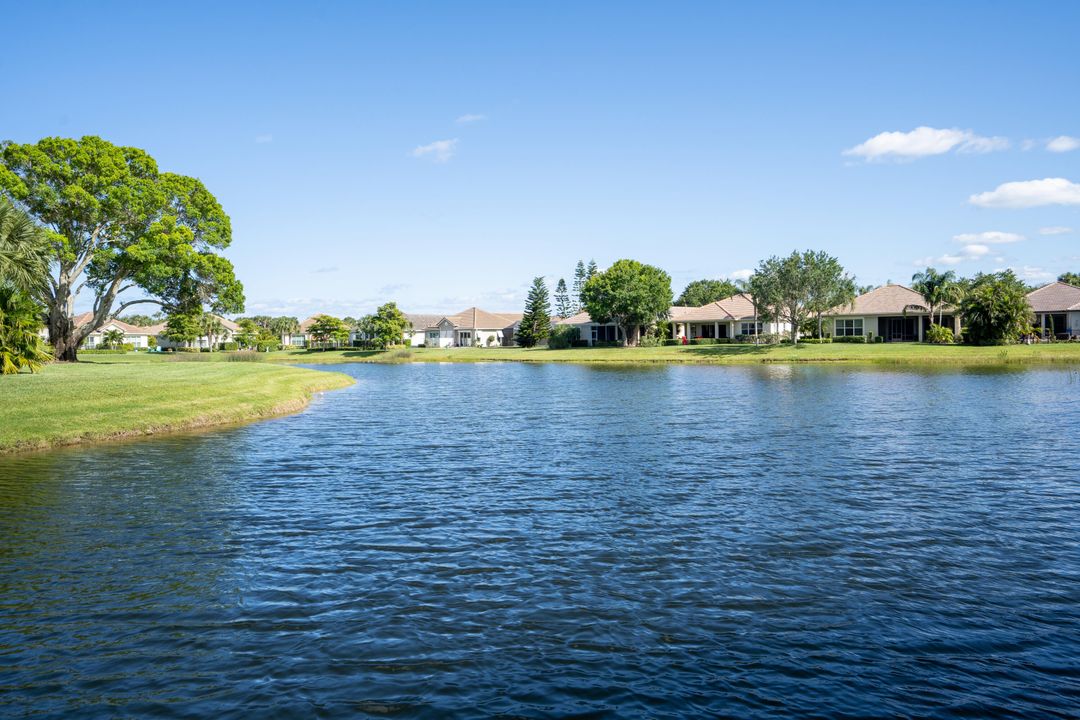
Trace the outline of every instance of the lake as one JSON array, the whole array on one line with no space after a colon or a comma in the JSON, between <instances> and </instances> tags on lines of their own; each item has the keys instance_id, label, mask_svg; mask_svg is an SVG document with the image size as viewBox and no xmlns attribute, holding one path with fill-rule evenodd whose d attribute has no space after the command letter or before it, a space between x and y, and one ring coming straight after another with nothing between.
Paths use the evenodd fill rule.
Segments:
<instances>
[{"instance_id":1,"label":"lake","mask_svg":"<svg viewBox=\"0 0 1080 720\"><path fill-rule=\"evenodd\" d=\"M1080 705L1080 377L1076 369L887 370L812 366L616 368L525 364L334 366L358 379L354 387L320 396L303 413L247 426L0 458L0 717L519 717L1070 716Z\"/></svg>"}]
</instances>

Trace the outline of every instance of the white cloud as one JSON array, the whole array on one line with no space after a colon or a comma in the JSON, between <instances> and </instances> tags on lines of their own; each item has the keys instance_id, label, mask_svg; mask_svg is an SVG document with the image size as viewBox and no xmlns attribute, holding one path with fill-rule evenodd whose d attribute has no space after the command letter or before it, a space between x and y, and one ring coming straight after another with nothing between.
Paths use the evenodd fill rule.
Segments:
<instances>
[{"instance_id":1,"label":"white cloud","mask_svg":"<svg viewBox=\"0 0 1080 720\"><path fill-rule=\"evenodd\" d=\"M1070 136L1062 135L1048 141L1046 146L1047 150L1057 153L1062 153L1072 151L1080 148L1080 139Z\"/></svg>"},{"instance_id":2,"label":"white cloud","mask_svg":"<svg viewBox=\"0 0 1080 720\"><path fill-rule=\"evenodd\" d=\"M1037 281L1052 280L1056 275L1040 267L1028 266L1024 266L1020 270L1014 269L1023 280Z\"/></svg>"},{"instance_id":3,"label":"white cloud","mask_svg":"<svg viewBox=\"0 0 1080 720\"><path fill-rule=\"evenodd\" d=\"M1057 204L1064 205L1080 205L1080 184L1074 183L1064 178L1047 178L1039 180L1019 181L1001 184L995 190L971 195L968 201L972 204L984 207L996 207L1023 208Z\"/></svg>"},{"instance_id":4,"label":"white cloud","mask_svg":"<svg viewBox=\"0 0 1080 720\"><path fill-rule=\"evenodd\" d=\"M728 277L733 280L748 280L755 272L751 269L740 269L730 273Z\"/></svg>"},{"instance_id":5,"label":"white cloud","mask_svg":"<svg viewBox=\"0 0 1080 720\"><path fill-rule=\"evenodd\" d=\"M979 233L964 233L953 236L953 240L962 243L968 244L972 243L991 244L1003 244L1019 242L1025 240L1025 236L1014 233L995 231L990 231Z\"/></svg>"},{"instance_id":6,"label":"white cloud","mask_svg":"<svg viewBox=\"0 0 1080 720\"><path fill-rule=\"evenodd\" d=\"M961 130L956 128L942 129L921 126L909 132L894 131L881 133L852 148L843 151L844 155L860 157L868 161L887 160L911 160L917 158L944 154L954 150L964 153L984 153L1009 148L1009 141L1002 137L986 137L977 135L969 130Z\"/></svg>"},{"instance_id":7,"label":"white cloud","mask_svg":"<svg viewBox=\"0 0 1080 720\"><path fill-rule=\"evenodd\" d=\"M1040 235L1054 235L1067 234L1073 232L1072 228L1061 226L1042 227L1039 231Z\"/></svg>"},{"instance_id":8,"label":"white cloud","mask_svg":"<svg viewBox=\"0 0 1080 720\"><path fill-rule=\"evenodd\" d=\"M470 124L486 120L486 116L482 114L465 114L460 116L456 120L456 124Z\"/></svg>"},{"instance_id":9,"label":"white cloud","mask_svg":"<svg viewBox=\"0 0 1080 720\"><path fill-rule=\"evenodd\" d=\"M255 144L267 144L273 142L273 135L268 133L257 135L254 139Z\"/></svg>"},{"instance_id":10,"label":"white cloud","mask_svg":"<svg viewBox=\"0 0 1080 720\"><path fill-rule=\"evenodd\" d=\"M946 253L938 257L927 257L916 260L913 264L918 267L923 267L937 265L956 265L965 262L978 260L984 258L992 251L988 244L971 242L966 244L957 253Z\"/></svg>"},{"instance_id":11,"label":"white cloud","mask_svg":"<svg viewBox=\"0 0 1080 720\"><path fill-rule=\"evenodd\" d=\"M455 155L458 142L457 138L444 140L436 141L426 145L419 146L411 151L411 156L415 158L429 158L437 163L444 163L448 161Z\"/></svg>"}]
</instances>

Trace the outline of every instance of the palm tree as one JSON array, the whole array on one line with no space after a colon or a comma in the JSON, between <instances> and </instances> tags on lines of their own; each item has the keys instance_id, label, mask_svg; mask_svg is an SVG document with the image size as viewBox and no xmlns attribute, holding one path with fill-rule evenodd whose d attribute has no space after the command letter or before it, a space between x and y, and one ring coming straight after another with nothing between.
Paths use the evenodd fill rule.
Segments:
<instances>
[{"instance_id":1,"label":"palm tree","mask_svg":"<svg viewBox=\"0 0 1080 720\"><path fill-rule=\"evenodd\" d=\"M42 326L41 317L41 309L28 295L17 288L10 282L2 282L0 286L0 374L14 374L24 367L33 372L50 359L39 333Z\"/></svg>"},{"instance_id":2,"label":"palm tree","mask_svg":"<svg viewBox=\"0 0 1080 720\"><path fill-rule=\"evenodd\" d=\"M103 344L112 349L119 349L123 344L125 335L123 331L115 328L106 331L102 336Z\"/></svg>"},{"instance_id":3,"label":"palm tree","mask_svg":"<svg viewBox=\"0 0 1080 720\"><path fill-rule=\"evenodd\" d=\"M0 197L0 281L9 283L19 290L37 297L45 294L48 289L48 242L41 228L34 224L30 217L17 208L7 198Z\"/></svg>"},{"instance_id":4,"label":"palm tree","mask_svg":"<svg viewBox=\"0 0 1080 720\"><path fill-rule=\"evenodd\" d=\"M200 319L199 323L202 334L207 337L210 352L213 352L216 338L220 336L224 330L224 326L220 318L210 313L204 313Z\"/></svg>"},{"instance_id":5,"label":"palm tree","mask_svg":"<svg viewBox=\"0 0 1080 720\"><path fill-rule=\"evenodd\" d=\"M929 266L925 271L915 273L912 277L912 288L922 296L924 301L924 305L912 304L905 307L905 311L910 310L927 312L933 324L935 309L938 314L938 325L942 324L945 306L958 301L956 273L952 271L940 272Z\"/></svg>"}]
</instances>

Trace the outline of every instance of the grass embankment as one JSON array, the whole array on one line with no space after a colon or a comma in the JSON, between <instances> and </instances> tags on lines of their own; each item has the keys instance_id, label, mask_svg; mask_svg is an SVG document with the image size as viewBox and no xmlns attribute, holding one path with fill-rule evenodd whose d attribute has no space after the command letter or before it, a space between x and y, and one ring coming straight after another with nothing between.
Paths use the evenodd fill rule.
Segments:
<instances>
[{"instance_id":1,"label":"grass embankment","mask_svg":"<svg viewBox=\"0 0 1080 720\"><path fill-rule=\"evenodd\" d=\"M505 361L559 363L703 364L806 363L838 363L900 365L989 365L1055 363L1080 363L1080 343L1062 343L997 347L945 346L909 343L863 344L835 343L819 345L798 345L760 346L739 344L672 346L652 348L577 348L562 350L510 348L466 348L394 350L383 352L354 350L320 351L294 350L268 353L269 361L323 364L351 362L494 362Z\"/></svg>"},{"instance_id":2,"label":"grass embankment","mask_svg":"<svg viewBox=\"0 0 1080 720\"><path fill-rule=\"evenodd\" d=\"M0 378L0 453L232 423L284 414L304 408L314 392L344 387L354 382L347 375L260 363L210 362L180 362L144 355L88 355L81 363L48 365L36 374L22 374Z\"/></svg>"}]
</instances>

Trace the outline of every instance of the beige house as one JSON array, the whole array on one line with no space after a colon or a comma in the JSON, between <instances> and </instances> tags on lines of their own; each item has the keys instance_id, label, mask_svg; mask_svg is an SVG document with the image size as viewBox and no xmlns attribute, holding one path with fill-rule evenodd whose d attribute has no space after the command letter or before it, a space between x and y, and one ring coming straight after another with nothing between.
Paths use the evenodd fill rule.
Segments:
<instances>
[{"instance_id":1,"label":"beige house","mask_svg":"<svg viewBox=\"0 0 1080 720\"><path fill-rule=\"evenodd\" d=\"M789 332L790 323L765 322L756 317L753 302L749 296L740 294L700 307L673 306L668 311L671 339L720 339L751 338L758 335ZM578 326L580 339L592 344L625 341L625 332L613 323L595 323L587 312L582 312L555 322L559 325Z\"/></svg>"},{"instance_id":2,"label":"beige house","mask_svg":"<svg viewBox=\"0 0 1080 720\"><path fill-rule=\"evenodd\" d=\"M1068 339L1080 336L1080 288L1058 281L1056 281L1030 292L1027 296L1035 316L1035 326L1044 337L1055 337L1059 339Z\"/></svg>"},{"instance_id":3,"label":"beige house","mask_svg":"<svg viewBox=\"0 0 1080 720\"><path fill-rule=\"evenodd\" d=\"M834 309L830 314L829 330L834 338L863 336L872 341L879 337L886 342L922 342L932 322L952 329L954 333L959 333L960 325L953 307L945 307L941 317L936 309L932 320L924 308L925 301L921 294L903 285L887 284L858 296L850 305Z\"/></svg>"},{"instance_id":4,"label":"beige house","mask_svg":"<svg viewBox=\"0 0 1080 720\"><path fill-rule=\"evenodd\" d=\"M452 347L510 345L523 317L523 313L494 313L472 307L454 315L442 316L437 320L428 324L423 330L423 344L427 347ZM414 345L416 337L415 333L410 340Z\"/></svg>"},{"instance_id":5,"label":"beige house","mask_svg":"<svg viewBox=\"0 0 1080 720\"><path fill-rule=\"evenodd\" d=\"M104 343L104 337L107 332L114 330L121 330L124 334L123 343L130 344L137 350L149 348L149 339L158 335L158 326L146 327L135 326L116 319L109 321L101 328L90 333L84 341L82 347L88 349L96 349L102 347ZM91 312L86 312L74 317L74 324L76 328L91 321L93 316Z\"/></svg>"},{"instance_id":6,"label":"beige house","mask_svg":"<svg viewBox=\"0 0 1080 720\"><path fill-rule=\"evenodd\" d=\"M202 335L190 343L174 342L164 336L167 324L163 323L145 328L145 330L154 334L157 339L158 346L164 349L183 347L190 347L202 349L209 349L226 342L232 342L241 329L235 322L220 316L215 316L220 324L220 332L211 336Z\"/></svg>"}]
</instances>

